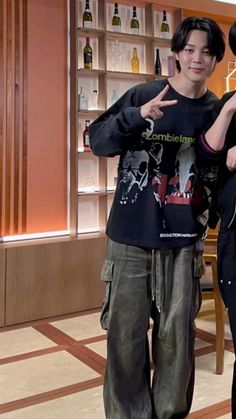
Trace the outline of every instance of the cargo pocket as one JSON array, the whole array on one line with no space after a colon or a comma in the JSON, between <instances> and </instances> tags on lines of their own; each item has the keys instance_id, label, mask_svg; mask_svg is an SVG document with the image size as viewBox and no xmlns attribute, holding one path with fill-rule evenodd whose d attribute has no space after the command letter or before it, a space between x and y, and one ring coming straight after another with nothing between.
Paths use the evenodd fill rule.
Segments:
<instances>
[{"instance_id":1,"label":"cargo pocket","mask_svg":"<svg viewBox=\"0 0 236 419\"><path fill-rule=\"evenodd\" d=\"M103 301L100 319L100 321L102 328L106 330L108 329L109 317L110 300L112 283L113 271L114 262L107 259L104 263L101 274L101 280L103 280L104 281L106 285L104 301Z\"/></svg>"}]
</instances>

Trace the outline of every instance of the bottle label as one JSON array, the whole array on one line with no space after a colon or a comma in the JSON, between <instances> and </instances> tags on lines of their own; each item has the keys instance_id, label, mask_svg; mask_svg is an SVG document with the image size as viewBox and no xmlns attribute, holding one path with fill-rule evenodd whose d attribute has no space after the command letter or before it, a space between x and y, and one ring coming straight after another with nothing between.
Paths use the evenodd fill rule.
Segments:
<instances>
[{"instance_id":1,"label":"bottle label","mask_svg":"<svg viewBox=\"0 0 236 419\"><path fill-rule=\"evenodd\" d=\"M161 38L166 39L170 39L170 33L168 32L161 32Z\"/></svg>"},{"instance_id":2,"label":"bottle label","mask_svg":"<svg viewBox=\"0 0 236 419\"><path fill-rule=\"evenodd\" d=\"M85 134L84 137L84 147L90 147L89 134Z\"/></svg>"},{"instance_id":3,"label":"bottle label","mask_svg":"<svg viewBox=\"0 0 236 419\"><path fill-rule=\"evenodd\" d=\"M137 35L141 32L139 32L139 28L130 28L130 32L135 35Z\"/></svg>"},{"instance_id":4,"label":"bottle label","mask_svg":"<svg viewBox=\"0 0 236 419\"><path fill-rule=\"evenodd\" d=\"M84 27L87 28L92 28L92 21L84 21L83 24Z\"/></svg>"},{"instance_id":5,"label":"bottle label","mask_svg":"<svg viewBox=\"0 0 236 419\"><path fill-rule=\"evenodd\" d=\"M84 53L84 65L86 65L90 66L92 63L92 54L91 52L88 52Z\"/></svg>"},{"instance_id":6,"label":"bottle label","mask_svg":"<svg viewBox=\"0 0 236 419\"><path fill-rule=\"evenodd\" d=\"M121 32L121 26L119 25L112 25L112 30L116 32Z\"/></svg>"}]
</instances>

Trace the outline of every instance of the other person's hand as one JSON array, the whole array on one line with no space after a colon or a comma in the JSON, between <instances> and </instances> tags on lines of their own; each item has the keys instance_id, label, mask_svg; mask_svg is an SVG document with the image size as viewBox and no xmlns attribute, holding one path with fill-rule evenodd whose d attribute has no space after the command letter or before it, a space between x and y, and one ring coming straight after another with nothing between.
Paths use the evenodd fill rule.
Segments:
<instances>
[{"instance_id":1,"label":"other person's hand","mask_svg":"<svg viewBox=\"0 0 236 419\"><path fill-rule=\"evenodd\" d=\"M230 148L227 153L226 164L228 170L233 171L236 169L236 146Z\"/></svg>"}]
</instances>

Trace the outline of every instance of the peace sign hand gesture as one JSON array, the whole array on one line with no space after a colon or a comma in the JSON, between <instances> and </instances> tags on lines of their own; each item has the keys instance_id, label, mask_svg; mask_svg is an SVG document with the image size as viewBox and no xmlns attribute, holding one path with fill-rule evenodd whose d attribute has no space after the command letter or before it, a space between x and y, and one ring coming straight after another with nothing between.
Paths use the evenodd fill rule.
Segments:
<instances>
[{"instance_id":1,"label":"peace sign hand gesture","mask_svg":"<svg viewBox=\"0 0 236 419\"><path fill-rule=\"evenodd\" d=\"M167 84L162 91L154 98L145 104L141 106L141 115L144 119L149 118L153 119L151 120L156 120L160 119L163 115L163 113L160 108L177 104L177 100L165 100L167 101L162 100L165 96L169 90L169 86Z\"/></svg>"}]
</instances>

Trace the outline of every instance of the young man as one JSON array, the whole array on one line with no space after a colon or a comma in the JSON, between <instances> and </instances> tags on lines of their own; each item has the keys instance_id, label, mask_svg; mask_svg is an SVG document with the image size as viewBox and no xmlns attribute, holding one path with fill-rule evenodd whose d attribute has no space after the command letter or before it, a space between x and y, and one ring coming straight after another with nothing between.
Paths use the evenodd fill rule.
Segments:
<instances>
[{"instance_id":1,"label":"young man","mask_svg":"<svg viewBox=\"0 0 236 419\"><path fill-rule=\"evenodd\" d=\"M194 320L198 304L199 281L194 275L194 260L197 242L204 230L200 222L201 214L207 207L207 202L203 204L195 159L194 142L210 120L212 105L216 98L206 87L206 81L214 69L216 63L222 59L225 47L224 37L218 25L212 19L191 17L182 22L173 37L171 46L177 61L178 74L167 80L149 82L132 88L90 126L90 137L92 149L96 155L109 156L120 155L117 187L107 227L107 251L102 276L106 284L106 293L101 316L101 324L107 331L107 364L104 387L104 405L107 419L153 419L185 418L189 411L192 399L194 376ZM151 386L148 339L147 334L150 316L153 320L152 339L152 355L155 368Z\"/></svg>"},{"instance_id":2,"label":"young man","mask_svg":"<svg viewBox=\"0 0 236 419\"><path fill-rule=\"evenodd\" d=\"M218 276L220 289L228 312L235 352L236 354L236 169L236 92L231 92L224 95L217 105L219 115L212 127L202 136L198 145L198 150L205 158L217 159L221 156L220 168L218 178L217 198L215 208L217 217L212 217L217 220L221 219L218 243ZM234 367L232 390L232 418L236 418L236 361ZM236 55L236 21L231 27L229 34L229 44L234 55ZM216 227L212 223L211 227Z\"/></svg>"}]
</instances>

